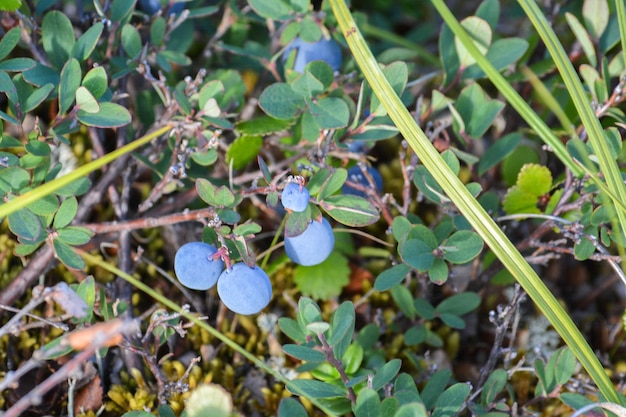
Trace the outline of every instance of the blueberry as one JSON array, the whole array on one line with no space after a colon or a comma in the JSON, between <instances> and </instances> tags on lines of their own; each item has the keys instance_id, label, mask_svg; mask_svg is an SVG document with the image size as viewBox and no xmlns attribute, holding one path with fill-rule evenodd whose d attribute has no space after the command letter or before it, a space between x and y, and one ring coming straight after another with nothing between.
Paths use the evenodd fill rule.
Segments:
<instances>
[{"instance_id":1,"label":"blueberry","mask_svg":"<svg viewBox=\"0 0 626 417\"><path fill-rule=\"evenodd\" d=\"M359 166L354 166L348 170L348 180L359 184L365 187L370 187L370 183L364 175ZM367 171L370 175L374 181L378 193L382 192L383 184L382 176L376 168L367 166ZM366 198L367 194L344 183L342 190L343 194L348 194L355 195Z\"/></svg>"},{"instance_id":2,"label":"blueberry","mask_svg":"<svg viewBox=\"0 0 626 417\"><path fill-rule=\"evenodd\" d=\"M174 268L177 278L185 287L196 290L207 290L215 285L224 267L224 262L220 259L213 259L210 257L218 251L214 246L201 242L190 242L180 247L176 253L174 261Z\"/></svg>"},{"instance_id":3,"label":"blueberry","mask_svg":"<svg viewBox=\"0 0 626 417\"><path fill-rule=\"evenodd\" d=\"M295 212L301 212L305 211L309 203L310 194L307 188L297 183L289 182L283 190L281 196L282 205L287 209L291 210Z\"/></svg>"},{"instance_id":4,"label":"blueberry","mask_svg":"<svg viewBox=\"0 0 626 417\"><path fill-rule=\"evenodd\" d=\"M218 294L227 308L236 313L244 315L256 314L268 305L272 296L272 288L269 278L265 272L257 266L251 268L243 263L237 263L232 266L231 270L224 270L220 276L217 285Z\"/></svg>"},{"instance_id":5,"label":"blueberry","mask_svg":"<svg viewBox=\"0 0 626 417\"><path fill-rule=\"evenodd\" d=\"M286 254L295 263L305 266L310 266L320 264L329 256L333 249L335 238L331 227L329 223L326 219L322 218L322 221L311 221L303 233L294 237L285 237L284 241Z\"/></svg>"},{"instance_id":6,"label":"blueberry","mask_svg":"<svg viewBox=\"0 0 626 417\"><path fill-rule=\"evenodd\" d=\"M317 42L310 43L303 40L297 36L285 50L282 57L283 66L285 65L292 50L296 49L296 56L293 67L296 72L302 73L306 65L310 62L318 60L324 61L335 71L339 71L341 67L342 61L341 49L338 43L331 38L327 39L323 37Z\"/></svg>"}]
</instances>

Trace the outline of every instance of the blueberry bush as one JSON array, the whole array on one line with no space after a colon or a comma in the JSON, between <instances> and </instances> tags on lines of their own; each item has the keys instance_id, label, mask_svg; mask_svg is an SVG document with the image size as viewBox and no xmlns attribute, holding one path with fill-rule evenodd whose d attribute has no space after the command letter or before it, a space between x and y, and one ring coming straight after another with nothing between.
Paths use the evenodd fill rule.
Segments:
<instances>
[{"instance_id":1,"label":"blueberry bush","mask_svg":"<svg viewBox=\"0 0 626 417\"><path fill-rule=\"evenodd\" d=\"M0 408L4 417L27 415L160 417L183 416L307 416L404 417L624 414L626 209L625 164L626 5L618 0L539 2L532 0L353 2L338 0L0 0L0 228Z\"/></svg>"}]
</instances>

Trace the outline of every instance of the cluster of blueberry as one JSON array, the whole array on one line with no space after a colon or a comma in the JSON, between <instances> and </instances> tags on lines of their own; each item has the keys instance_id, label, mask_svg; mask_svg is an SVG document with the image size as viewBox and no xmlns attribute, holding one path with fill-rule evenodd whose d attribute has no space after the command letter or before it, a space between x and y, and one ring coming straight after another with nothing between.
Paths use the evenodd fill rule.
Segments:
<instances>
[{"instance_id":1,"label":"cluster of blueberry","mask_svg":"<svg viewBox=\"0 0 626 417\"><path fill-rule=\"evenodd\" d=\"M218 295L224 304L235 313L246 315L257 313L269 304L272 294L272 287L268 276L258 265L252 268L243 263L236 263L225 270L221 251L209 244L201 242L190 242L180 247L175 256L174 269L177 277L181 283L188 288L196 290L208 290L217 284Z\"/></svg>"},{"instance_id":2,"label":"cluster of blueberry","mask_svg":"<svg viewBox=\"0 0 626 417\"><path fill-rule=\"evenodd\" d=\"M286 255L294 262L300 265L307 266L311 266L316 265L322 262L329 256L333 249L335 240L332 229L328 221L322 217L321 220L311 220L304 232L296 236L285 236L284 240ZM294 212L301 212L305 211L308 205L310 196L308 189L304 186L302 181L289 182L283 190L281 196L282 203L286 210Z\"/></svg>"}]
</instances>

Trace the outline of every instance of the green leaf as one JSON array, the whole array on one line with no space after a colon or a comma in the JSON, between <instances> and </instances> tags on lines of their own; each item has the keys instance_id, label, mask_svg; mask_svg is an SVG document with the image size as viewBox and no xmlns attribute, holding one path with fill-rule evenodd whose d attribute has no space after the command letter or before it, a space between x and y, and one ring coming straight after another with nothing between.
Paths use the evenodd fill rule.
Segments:
<instances>
[{"instance_id":1,"label":"green leaf","mask_svg":"<svg viewBox=\"0 0 626 417\"><path fill-rule=\"evenodd\" d=\"M535 196L540 196L546 194L550 191L552 184L552 176L550 171L547 167L537 164L525 164L522 168L518 175L517 182L516 184L524 191Z\"/></svg>"},{"instance_id":2,"label":"green leaf","mask_svg":"<svg viewBox=\"0 0 626 417\"><path fill-rule=\"evenodd\" d=\"M66 266L71 269L82 270L85 268L86 264L82 257L75 252L71 247L57 238L53 240L53 246L56 257Z\"/></svg>"},{"instance_id":3,"label":"green leaf","mask_svg":"<svg viewBox=\"0 0 626 417\"><path fill-rule=\"evenodd\" d=\"M74 101L76 92L81 82L82 74L79 62L75 58L71 58L62 68L59 86L59 114L65 114Z\"/></svg>"},{"instance_id":4,"label":"green leaf","mask_svg":"<svg viewBox=\"0 0 626 417\"><path fill-rule=\"evenodd\" d=\"M38 199L34 202L28 205L27 208L35 214L41 216L48 218L48 216L52 216L57 210L59 206L59 202L57 197L53 195L49 195Z\"/></svg>"},{"instance_id":5,"label":"green leaf","mask_svg":"<svg viewBox=\"0 0 626 417\"><path fill-rule=\"evenodd\" d=\"M13 58L0 62L0 70L10 72L19 72L26 71L33 68L37 65L36 61L29 58Z\"/></svg>"},{"instance_id":6,"label":"green leaf","mask_svg":"<svg viewBox=\"0 0 626 417\"><path fill-rule=\"evenodd\" d=\"M527 50L529 45L525 39L517 38L507 38L494 41L486 55L486 57L496 70L501 71L516 63L524 54ZM462 79L476 79L485 77L485 75L481 68L476 64L473 64L464 71Z\"/></svg>"},{"instance_id":7,"label":"green leaf","mask_svg":"<svg viewBox=\"0 0 626 417\"><path fill-rule=\"evenodd\" d=\"M258 233L262 230L261 226L256 223L252 222L250 222L239 225L233 229L233 233L238 235L240 236L244 236L253 235Z\"/></svg>"},{"instance_id":8,"label":"green leaf","mask_svg":"<svg viewBox=\"0 0 626 417\"><path fill-rule=\"evenodd\" d=\"M150 27L150 40L153 45L158 46L162 46L165 34L166 26L166 20L161 16L157 16L153 21Z\"/></svg>"},{"instance_id":9,"label":"green leaf","mask_svg":"<svg viewBox=\"0 0 626 417\"><path fill-rule=\"evenodd\" d=\"M540 213L540 211L537 207L538 197L521 189L519 186L512 186L507 192L503 201L503 209L507 214L528 213Z\"/></svg>"},{"instance_id":10,"label":"green leaf","mask_svg":"<svg viewBox=\"0 0 626 417\"><path fill-rule=\"evenodd\" d=\"M318 196L317 196L319 200L323 200L336 192L341 189L347 178L347 171L343 168L337 168L330 174L321 186L319 190Z\"/></svg>"},{"instance_id":11,"label":"green leaf","mask_svg":"<svg viewBox=\"0 0 626 417\"><path fill-rule=\"evenodd\" d=\"M310 205L302 212L293 212L288 214L287 220L285 224L285 237L293 237L297 236L301 234L305 231L308 226L311 219L311 211Z\"/></svg>"},{"instance_id":12,"label":"green leaf","mask_svg":"<svg viewBox=\"0 0 626 417\"><path fill-rule=\"evenodd\" d=\"M410 266L415 269L422 272L427 271L433 263L435 256L433 253L433 248L421 240L417 239L409 239L399 246L399 251L403 261Z\"/></svg>"},{"instance_id":13,"label":"green leaf","mask_svg":"<svg viewBox=\"0 0 626 417\"><path fill-rule=\"evenodd\" d=\"M63 197L68 197L81 195L85 193L89 190L91 186L91 182L88 178L84 177L73 181L55 191L55 195L56 194Z\"/></svg>"},{"instance_id":14,"label":"green leaf","mask_svg":"<svg viewBox=\"0 0 626 417\"><path fill-rule=\"evenodd\" d=\"M402 361L399 359L392 359L384 365L377 371L372 380L372 388L376 391L382 388L394 378L395 378L399 371L402 364Z\"/></svg>"},{"instance_id":15,"label":"green leaf","mask_svg":"<svg viewBox=\"0 0 626 417\"><path fill-rule=\"evenodd\" d=\"M303 360L309 362L324 362L326 358L323 352L314 349L310 347L300 345L290 344L283 345L283 349L286 354L298 359Z\"/></svg>"},{"instance_id":16,"label":"green leaf","mask_svg":"<svg viewBox=\"0 0 626 417\"><path fill-rule=\"evenodd\" d=\"M316 102L309 102L309 108L315 122L320 129L334 129L346 127L349 121L350 112L345 101L339 98L330 97L321 99Z\"/></svg>"},{"instance_id":17,"label":"green leaf","mask_svg":"<svg viewBox=\"0 0 626 417\"><path fill-rule=\"evenodd\" d=\"M500 7L499 0L483 0L477 9L475 15L489 23L489 25L494 31L499 20L500 11Z\"/></svg>"},{"instance_id":18,"label":"green leaf","mask_svg":"<svg viewBox=\"0 0 626 417\"><path fill-rule=\"evenodd\" d=\"M476 46L484 56L487 52L492 40L492 31L490 25L484 20L475 16L471 16L462 20L461 24L468 33ZM466 68L475 63L475 60L459 39L455 37L454 41L460 64L462 68Z\"/></svg>"},{"instance_id":19,"label":"green leaf","mask_svg":"<svg viewBox=\"0 0 626 417\"><path fill-rule=\"evenodd\" d=\"M599 40L608 26L610 15L608 3L606 0L585 0L583 4L582 13L585 25L591 36L595 41Z\"/></svg>"},{"instance_id":20,"label":"green leaf","mask_svg":"<svg viewBox=\"0 0 626 417\"><path fill-rule=\"evenodd\" d=\"M106 70L102 67L95 67L90 70L86 74L82 81L82 85L90 92L95 99L98 99L102 97L106 91L108 87L108 80Z\"/></svg>"},{"instance_id":21,"label":"green leaf","mask_svg":"<svg viewBox=\"0 0 626 417\"><path fill-rule=\"evenodd\" d=\"M521 134L518 131L513 133L509 134L502 137L487 149L480 161L478 165L478 175L481 176L490 169L510 155L518 145L522 138Z\"/></svg>"},{"instance_id":22,"label":"green leaf","mask_svg":"<svg viewBox=\"0 0 626 417\"><path fill-rule=\"evenodd\" d=\"M328 342L331 347L335 347L343 340L347 340L351 341L355 328L355 312L353 303L349 301L344 301L333 314L330 325L330 335L328 339Z\"/></svg>"},{"instance_id":23,"label":"green leaf","mask_svg":"<svg viewBox=\"0 0 626 417\"><path fill-rule=\"evenodd\" d=\"M77 199L73 196L65 199L61 204L56 214L54 219L53 226L55 229L59 229L69 225L72 221L77 213L78 205Z\"/></svg>"},{"instance_id":24,"label":"green leaf","mask_svg":"<svg viewBox=\"0 0 626 417\"><path fill-rule=\"evenodd\" d=\"M465 129L463 133L475 138L482 137L500 112L504 107L504 103L497 100L491 100L477 83L473 83L463 89L456 102L455 107L465 123Z\"/></svg>"},{"instance_id":25,"label":"green leaf","mask_svg":"<svg viewBox=\"0 0 626 417\"><path fill-rule=\"evenodd\" d=\"M203 178L198 178L196 181L196 189L200 198L210 206L217 207L230 207L235 201L235 197L232 191L228 187L224 186L217 187L207 180Z\"/></svg>"},{"instance_id":26,"label":"green leaf","mask_svg":"<svg viewBox=\"0 0 626 417\"><path fill-rule=\"evenodd\" d=\"M460 317L456 315L452 314L444 313L445 314L440 314L439 318L443 321L444 324L451 328L456 329L464 329L465 327L465 321Z\"/></svg>"},{"instance_id":27,"label":"green leaf","mask_svg":"<svg viewBox=\"0 0 626 417\"><path fill-rule=\"evenodd\" d=\"M348 375L355 374L360 368L364 358L364 349L361 345L356 343L351 343L347 348L345 353L341 359L345 370Z\"/></svg>"},{"instance_id":28,"label":"green leaf","mask_svg":"<svg viewBox=\"0 0 626 417\"><path fill-rule=\"evenodd\" d=\"M377 291L384 291L393 288L405 279L410 270L409 266L402 263L385 270L377 277L375 282L374 287Z\"/></svg>"},{"instance_id":29,"label":"green leaf","mask_svg":"<svg viewBox=\"0 0 626 417\"><path fill-rule=\"evenodd\" d=\"M65 243L69 245L84 245L90 241L94 234L93 232L85 227L75 226L67 226L57 230L58 239Z\"/></svg>"},{"instance_id":30,"label":"green leaf","mask_svg":"<svg viewBox=\"0 0 626 417\"><path fill-rule=\"evenodd\" d=\"M96 100L87 88L81 85L76 91L75 100L76 98L76 104L79 109L87 113L96 113L100 110L100 106Z\"/></svg>"},{"instance_id":31,"label":"green leaf","mask_svg":"<svg viewBox=\"0 0 626 417\"><path fill-rule=\"evenodd\" d=\"M483 250L483 241L477 233L466 230L462 230L456 232L444 241L440 247L444 252L444 258L451 263L460 264L467 263L476 257Z\"/></svg>"},{"instance_id":32,"label":"green leaf","mask_svg":"<svg viewBox=\"0 0 626 417\"><path fill-rule=\"evenodd\" d=\"M435 409L433 410L432 417L451 417L456 415L463 405L470 392L470 386L465 383L457 383L445 390L439 397L436 402Z\"/></svg>"},{"instance_id":33,"label":"green leaf","mask_svg":"<svg viewBox=\"0 0 626 417\"><path fill-rule=\"evenodd\" d=\"M283 333L296 342L301 343L306 343L306 336L302 328L299 323L295 320L287 317L281 317L278 321L278 325L282 333Z\"/></svg>"},{"instance_id":34,"label":"green leaf","mask_svg":"<svg viewBox=\"0 0 626 417\"><path fill-rule=\"evenodd\" d=\"M382 417L382 405L378 393L372 388L365 387L359 391L354 409L354 413L355 417Z\"/></svg>"},{"instance_id":35,"label":"green leaf","mask_svg":"<svg viewBox=\"0 0 626 417\"><path fill-rule=\"evenodd\" d=\"M18 26L13 28L4 34L0 40L0 61L4 60L13 50L18 43L21 35L21 28Z\"/></svg>"},{"instance_id":36,"label":"green leaf","mask_svg":"<svg viewBox=\"0 0 626 417\"><path fill-rule=\"evenodd\" d=\"M233 142L229 147L226 154L226 159L227 163L232 164L234 169L240 170L246 168L258 155L263 145L263 138L260 136L251 136L245 135L237 138Z\"/></svg>"},{"instance_id":37,"label":"green leaf","mask_svg":"<svg viewBox=\"0 0 626 417\"><path fill-rule=\"evenodd\" d=\"M93 113L88 113L82 110L77 111L77 117L80 122L88 126L92 126L105 128L120 127L129 124L132 120L130 112L124 107L118 104L109 102L100 102L100 111Z\"/></svg>"},{"instance_id":38,"label":"green leaf","mask_svg":"<svg viewBox=\"0 0 626 417\"><path fill-rule=\"evenodd\" d=\"M332 252L326 260L318 265L310 266L305 266L299 265L295 268L294 275L294 281L299 291L303 294L316 299L327 300L340 294L343 287L349 283L350 270L347 258L337 252Z\"/></svg>"},{"instance_id":39,"label":"green leaf","mask_svg":"<svg viewBox=\"0 0 626 417\"><path fill-rule=\"evenodd\" d=\"M51 62L57 69L63 67L71 56L75 43L75 36L73 26L69 18L59 11L54 10L45 14L42 24L41 32L43 48Z\"/></svg>"},{"instance_id":40,"label":"green leaf","mask_svg":"<svg viewBox=\"0 0 626 417\"><path fill-rule=\"evenodd\" d=\"M429 268L428 273L430 281L438 285L441 285L447 281L449 274L449 270L448 265L443 259L439 258L435 258L431 267Z\"/></svg>"},{"instance_id":41,"label":"green leaf","mask_svg":"<svg viewBox=\"0 0 626 417\"><path fill-rule=\"evenodd\" d=\"M576 17L576 16L572 14L567 12L565 15L567 23L579 42L580 46L587 58L591 66L595 67L598 63L594 45L590 35L585 28Z\"/></svg>"},{"instance_id":42,"label":"green leaf","mask_svg":"<svg viewBox=\"0 0 626 417\"><path fill-rule=\"evenodd\" d=\"M589 239L583 236L580 240L575 243L574 248L574 255L577 260L581 261L589 259L595 252L596 248L593 242Z\"/></svg>"},{"instance_id":43,"label":"green leaf","mask_svg":"<svg viewBox=\"0 0 626 417\"><path fill-rule=\"evenodd\" d=\"M250 6L259 16L270 19L277 20L284 20L290 17L290 15L294 14L294 10L283 0L265 1L267 0L247 0Z\"/></svg>"},{"instance_id":44,"label":"green leaf","mask_svg":"<svg viewBox=\"0 0 626 417\"><path fill-rule=\"evenodd\" d=\"M322 83L318 80L309 72L304 72L298 76L289 84L294 92L298 94L303 97L312 97L316 96L324 91L324 87Z\"/></svg>"},{"instance_id":45,"label":"green leaf","mask_svg":"<svg viewBox=\"0 0 626 417\"><path fill-rule=\"evenodd\" d=\"M412 294L410 292L405 286L401 285L397 285L391 289L391 295L399 309L409 318L412 319L415 317L416 313L415 307L414 307Z\"/></svg>"},{"instance_id":46,"label":"green leaf","mask_svg":"<svg viewBox=\"0 0 626 417\"><path fill-rule=\"evenodd\" d=\"M492 404L496 399L496 398L502 391L506 385L508 378L508 373L503 369L495 369L489 376L485 384L481 393L481 404L488 406Z\"/></svg>"},{"instance_id":47,"label":"green leaf","mask_svg":"<svg viewBox=\"0 0 626 417\"><path fill-rule=\"evenodd\" d=\"M141 37L138 30L136 29L134 25L129 24L125 24L122 28L121 35L121 41L122 47L130 59L134 59L138 57L141 53L142 49L142 44Z\"/></svg>"},{"instance_id":48,"label":"green leaf","mask_svg":"<svg viewBox=\"0 0 626 417\"><path fill-rule=\"evenodd\" d=\"M397 412L394 415L394 417L427 417L428 415L425 408L424 404L420 403L413 402L407 404L401 405Z\"/></svg>"},{"instance_id":49,"label":"green leaf","mask_svg":"<svg viewBox=\"0 0 626 417\"><path fill-rule=\"evenodd\" d=\"M431 375L425 387L420 393L425 405L426 409L430 410L435 407L435 405L443 392L451 377L451 370L443 369Z\"/></svg>"},{"instance_id":50,"label":"green leaf","mask_svg":"<svg viewBox=\"0 0 626 417\"><path fill-rule=\"evenodd\" d=\"M327 63L323 61L316 60L308 63L305 67L305 72L308 72L313 75L313 77L321 82L324 90L328 89L332 84L334 80L334 76L333 69Z\"/></svg>"},{"instance_id":51,"label":"green leaf","mask_svg":"<svg viewBox=\"0 0 626 417\"><path fill-rule=\"evenodd\" d=\"M264 90L259 99L259 105L267 114L277 119L286 120L293 119L304 105L303 97L295 92L287 83L273 83Z\"/></svg>"},{"instance_id":52,"label":"green leaf","mask_svg":"<svg viewBox=\"0 0 626 417\"><path fill-rule=\"evenodd\" d=\"M308 414L305 408L296 399L291 397L281 399L279 404L277 417L308 417Z\"/></svg>"},{"instance_id":53,"label":"green leaf","mask_svg":"<svg viewBox=\"0 0 626 417\"><path fill-rule=\"evenodd\" d=\"M379 218L379 214L377 209L370 201L358 196L350 195L332 195L320 202L320 206L332 217L336 220L345 225L355 227L362 227L376 222Z\"/></svg>"},{"instance_id":54,"label":"green leaf","mask_svg":"<svg viewBox=\"0 0 626 417\"><path fill-rule=\"evenodd\" d=\"M11 192L19 192L30 183L30 176L27 170L18 167L8 167L0 170L0 189L6 193Z\"/></svg>"},{"instance_id":55,"label":"green leaf","mask_svg":"<svg viewBox=\"0 0 626 417\"><path fill-rule=\"evenodd\" d=\"M262 136L287 130L294 122L287 120L281 120L268 116L261 116L250 120L242 121L236 123L236 130L243 135L262 135Z\"/></svg>"},{"instance_id":56,"label":"green leaf","mask_svg":"<svg viewBox=\"0 0 626 417\"><path fill-rule=\"evenodd\" d=\"M434 311L437 314L452 314L460 316L466 314L475 309L480 305L481 297L477 294L473 292L465 292L456 294L449 297L437 305Z\"/></svg>"},{"instance_id":57,"label":"green leaf","mask_svg":"<svg viewBox=\"0 0 626 417\"><path fill-rule=\"evenodd\" d=\"M94 50L101 35L103 30L104 26L102 22L97 22L83 33L78 39L73 48L72 56L80 61L86 61L90 56Z\"/></svg>"},{"instance_id":58,"label":"green leaf","mask_svg":"<svg viewBox=\"0 0 626 417\"><path fill-rule=\"evenodd\" d=\"M31 111L37 108L44 100L48 98L49 94L54 90L54 84L47 84L33 91L22 105L22 111L26 113Z\"/></svg>"},{"instance_id":59,"label":"green leaf","mask_svg":"<svg viewBox=\"0 0 626 417\"><path fill-rule=\"evenodd\" d=\"M135 5L137 0L113 0L111 6L111 10L110 17L113 22L121 22L125 19L130 16L131 12L135 9Z\"/></svg>"},{"instance_id":60,"label":"green leaf","mask_svg":"<svg viewBox=\"0 0 626 417\"><path fill-rule=\"evenodd\" d=\"M342 397L346 395L345 389L341 387L317 380L311 380L297 379L288 382L287 387L292 393L309 398L325 398Z\"/></svg>"},{"instance_id":61,"label":"green leaf","mask_svg":"<svg viewBox=\"0 0 626 417\"><path fill-rule=\"evenodd\" d=\"M17 10L21 5L21 0L3 0L3 4L0 4L0 11L6 11L13 12Z\"/></svg>"},{"instance_id":62,"label":"green leaf","mask_svg":"<svg viewBox=\"0 0 626 417\"><path fill-rule=\"evenodd\" d=\"M8 225L11 232L18 236L23 243L34 243L42 241L45 237L45 232L42 224L40 218L27 208L23 208L8 215Z\"/></svg>"}]
</instances>

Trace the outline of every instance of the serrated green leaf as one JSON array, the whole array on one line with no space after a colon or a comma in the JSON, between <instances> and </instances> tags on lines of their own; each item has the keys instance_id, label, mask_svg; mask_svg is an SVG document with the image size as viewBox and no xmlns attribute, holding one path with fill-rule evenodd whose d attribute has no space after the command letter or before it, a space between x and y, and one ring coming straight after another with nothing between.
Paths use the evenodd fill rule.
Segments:
<instances>
[{"instance_id":1,"label":"serrated green leaf","mask_svg":"<svg viewBox=\"0 0 626 417\"><path fill-rule=\"evenodd\" d=\"M374 287L377 291L385 291L392 288L397 285L405 279L410 270L409 266L402 263L385 270L377 277L375 282Z\"/></svg>"},{"instance_id":2,"label":"serrated green leaf","mask_svg":"<svg viewBox=\"0 0 626 417\"><path fill-rule=\"evenodd\" d=\"M73 26L69 18L59 11L54 10L45 14L42 24L41 33L43 47L52 64L58 69L64 66L70 57L75 44L75 36Z\"/></svg>"},{"instance_id":3,"label":"serrated green leaf","mask_svg":"<svg viewBox=\"0 0 626 417\"><path fill-rule=\"evenodd\" d=\"M483 241L477 233L466 230L461 230L456 232L443 242L440 247L444 252L444 258L451 263L460 264L467 263L476 257L483 250Z\"/></svg>"},{"instance_id":4,"label":"serrated green leaf","mask_svg":"<svg viewBox=\"0 0 626 417\"><path fill-rule=\"evenodd\" d=\"M75 58L71 58L62 68L59 86L59 114L65 114L74 101L76 92L81 82L82 74L79 62Z\"/></svg>"},{"instance_id":5,"label":"serrated green leaf","mask_svg":"<svg viewBox=\"0 0 626 417\"><path fill-rule=\"evenodd\" d=\"M233 168L238 170L243 169L249 165L258 155L263 145L263 138L260 136L251 136L245 135L237 138L229 147L226 154L226 161L230 164L232 160Z\"/></svg>"},{"instance_id":6,"label":"serrated green leaf","mask_svg":"<svg viewBox=\"0 0 626 417\"><path fill-rule=\"evenodd\" d=\"M259 99L259 105L267 114L277 119L286 120L293 119L304 105L303 97L295 92L287 83L273 83L264 90Z\"/></svg>"},{"instance_id":7,"label":"serrated green leaf","mask_svg":"<svg viewBox=\"0 0 626 417\"><path fill-rule=\"evenodd\" d=\"M336 220L345 225L355 227L362 227L377 222L380 216L377 209L370 201L358 196L352 195L332 195L320 202L320 206L332 217Z\"/></svg>"},{"instance_id":8,"label":"serrated green leaf","mask_svg":"<svg viewBox=\"0 0 626 417\"><path fill-rule=\"evenodd\" d=\"M537 164L525 164L519 172L516 184L522 190L534 196L540 196L546 194L550 191L552 184L552 175L550 171L547 167Z\"/></svg>"},{"instance_id":9,"label":"serrated green leaf","mask_svg":"<svg viewBox=\"0 0 626 417\"><path fill-rule=\"evenodd\" d=\"M523 190L517 186L512 186L507 192L503 201L503 209L507 214L528 213L540 213L540 211L537 207L538 197Z\"/></svg>"},{"instance_id":10,"label":"serrated green leaf","mask_svg":"<svg viewBox=\"0 0 626 417\"><path fill-rule=\"evenodd\" d=\"M109 102L101 102L99 111L95 113L88 113L82 110L77 111L77 117L80 122L88 126L92 126L105 128L120 127L129 124L132 120L130 112L124 107L118 104Z\"/></svg>"},{"instance_id":11,"label":"serrated green leaf","mask_svg":"<svg viewBox=\"0 0 626 417\"><path fill-rule=\"evenodd\" d=\"M343 287L349 283L350 270L347 258L337 252L332 252L326 260L319 264L314 266L305 266L299 265L295 268L294 275L294 281L299 291L303 294L316 299L327 300L340 294Z\"/></svg>"}]
</instances>

